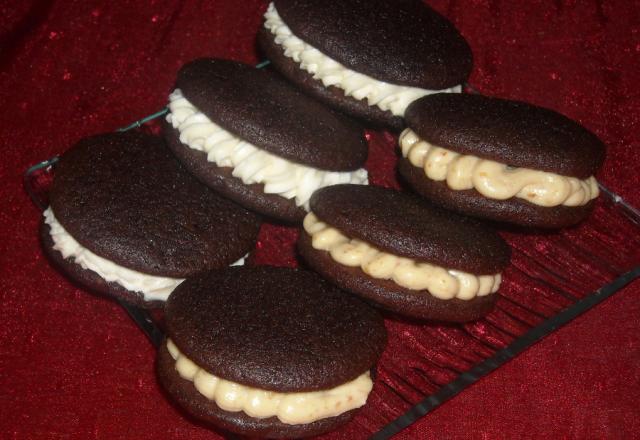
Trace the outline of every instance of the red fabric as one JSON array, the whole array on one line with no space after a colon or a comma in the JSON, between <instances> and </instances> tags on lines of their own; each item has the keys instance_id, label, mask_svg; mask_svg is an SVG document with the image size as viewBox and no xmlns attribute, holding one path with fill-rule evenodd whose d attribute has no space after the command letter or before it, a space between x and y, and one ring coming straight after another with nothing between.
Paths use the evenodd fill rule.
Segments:
<instances>
[{"instance_id":1,"label":"red fabric","mask_svg":"<svg viewBox=\"0 0 640 440\"><path fill-rule=\"evenodd\" d=\"M0 140L4 157L0 164L2 210L0 214L0 317L0 437L16 439L61 438L173 438L214 439L217 435L186 420L167 402L154 381L152 346L117 305L78 290L50 267L41 254L35 234L40 215L22 189L21 173L30 165L63 151L82 136L113 130L164 106L178 66L197 56L220 56L255 63L254 38L267 2L257 0L190 2L179 1L47 1L8 1L0 5ZM554 108L578 120L597 133L609 146L606 164L599 177L607 185L640 207L637 173L640 119L640 5L631 1L568 1L434 0L429 3L452 19L468 39L476 55L472 83L484 93L524 100ZM635 283L437 410L398 437L403 438L631 438L639 435L637 396L640 391L640 284ZM293 263L292 231L267 225L262 231L258 261L284 265ZM383 155L369 164L376 183L393 185L393 141L388 135L373 133L372 153ZM356 421L330 438L364 438L364 423Z\"/></svg>"}]
</instances>

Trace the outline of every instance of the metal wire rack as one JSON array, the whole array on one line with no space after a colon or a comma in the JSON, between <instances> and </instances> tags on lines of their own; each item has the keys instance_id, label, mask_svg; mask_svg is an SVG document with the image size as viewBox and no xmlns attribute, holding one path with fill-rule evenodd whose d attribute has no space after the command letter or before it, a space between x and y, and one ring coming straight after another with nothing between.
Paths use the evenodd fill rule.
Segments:
<instances>
[{"instance_id":1,"label":"metal wire rack","mask_svg":"<svg viewBox=\"0 0 640 440\"><path fill-rule=\"evenodd\" d=\"M378 370L379 384L374 390L367 405L353 423L358 423L377 440L389 438L510 360L546 336L615 293L640 275L640 211L601 184L602 194L591 217L580 226L552 233L526 233L510 230L501 231L513 250L512 264L505 274L497 307L489 316L476 322L457 325L429 324L388 320L389 344L393 349L394 357L383 355ZM29 168L24 175L24 188L35 204L43 211L48 204L48 191L59 157L53 157ZM148 311L120 301L121 305L157 348L164 335L154 316ZM163 109L118 130L124 131L141 127L164 115L168 110ZM263 68L268 62L258 65Z\"/></svg>"}]
</instances>

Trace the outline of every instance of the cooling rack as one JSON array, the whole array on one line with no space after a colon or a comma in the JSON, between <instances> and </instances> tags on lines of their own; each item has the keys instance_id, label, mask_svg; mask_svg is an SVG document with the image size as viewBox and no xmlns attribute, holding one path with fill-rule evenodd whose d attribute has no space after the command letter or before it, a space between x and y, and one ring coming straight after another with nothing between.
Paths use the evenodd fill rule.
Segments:
<instances>
[{"instance_id":1,"label":"cooling rack","mask_svg":"<svg viewBox=\"0 0 640 440\"><path fill-rule=\"evenodd\" d=\"M387 317L386 324L389 331L388 347L378 366L378 380L367 405L351 423L359 424L362 432L376 440L389 438L513 358L549 334L612 295L640 275L640 211L628 204L618 195L601 185L601 195L590 218L578 226L554 232L530 231L501 227L500 232L512 248L512 265L505 271L496 309L486 317L476 322L456 325L405 321ZM35 204L43 211L48 204L48 193L59 157L53 157L29 168L24 175L24 187ZM388 175L396 159L395 139L388 135L367 131L371 158L368 164L376 169L386 169L385 175L371 176L374 184L387 184L396 178ZM161 313L153 313L120 301L121 305L154 345L158 346L163 337ZM290 228L271 224L270 231L278 234L277 246L292 254L296 235ZM164 109L120 129L124 131L134 129L157 131L157 120L168 111ZM260 251L272 252L274 247L258 243L256 261L260 260Z\"/></svg>"}]
</instances>

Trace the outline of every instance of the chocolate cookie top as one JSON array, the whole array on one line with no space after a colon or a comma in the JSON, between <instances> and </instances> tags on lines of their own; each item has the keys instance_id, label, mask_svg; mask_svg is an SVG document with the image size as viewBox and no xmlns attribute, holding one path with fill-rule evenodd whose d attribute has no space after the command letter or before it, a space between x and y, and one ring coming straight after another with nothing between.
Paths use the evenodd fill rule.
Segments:
<instances>
[{"instance_id":1,"label":"chocolate cookie top","mask_svg":"<svg viewBox=\"0 0 640 440\"><path fill-rule=\"evenodd\" d=\"M168 301L165 314L168 336L185 355L205 370L222 378L258 388L282 392L305 391L331 388L351 380L371 369L377 361L386 344L386 333L382 319L376 311L361 301L332 286L311 272L284 268L263 266L259 267L236 267L200 275L185 281L174 291Z\"/></svg>"},{"instance_id":2,"label":"chocolate cookie top","mask_svg":"<svg viewBox=\"0 0 640 440\"><path fill-rule=\"evenodd\" d=\"M355 0L332 2L321 0L273 0L278 14L295 35L346 67L385 82L429 89L442 89L466 82L472 68L472 52L466 41L448 20L418 0Z\"/></svg>"},{"instance_id":3,"label":"chocolate cookie top","mask_svg":"<svg viewBox=\"0 0 640 440\"><path fill-rule=\"evenodd\" d=\"M509 246L494 230L474 220L436 208L413 196L393 190L374 186L336 185L323 188L315 192L311 199L311 210L321 220L343 232L347 236L365 241L390 253L438 265L447 268L457 269L478 275L499 273L508 265L510 254Z\"/></svg>"},{"instance_id":4,"label":"chocolate cookie top","mask_svg":"<svg viewBox=\"0 0 640 440\"><path fill-rule=\"evenodd\" d=\"M178 72L177 85L188 100L214 122L239 137L269 152L298 163L329 171L351 171L362 167L367 157L367 146L360 127L295 89L274 74L237 62L226 60L203 58L188 63Z\"/></svg>"},{"instance_id":5,"label":"chocolate cookie top","mask_svg":"<svg viewBox=\"0 0 640 440\"><path fill-rule=\"evenodd\" d=\"M79 243L94 253L119 265L148 274L182 278L207 269L224 267L239 259L253 248L259 227L259 217L218 196L185 172L159 138L133 131L93 136L82 140L64 154L58 164L51 194L51 205L56 218Z\"/></svg>"},{"instance_id":6,"label":"chocolate cookie top","mask_svg":"<svg viewBox=\"0 0 640 440\"><path fill-rule=\"evenodd\" d=\"M522 102L469 94L434 94L417 100L409 106L405 115L407 125L425 140L435 145L455 151L497 161L515 167L525 167L583 179L593 175L604 161L605 146L595 135L577 123L554 111Z\"/></svg>"}]
</instances>

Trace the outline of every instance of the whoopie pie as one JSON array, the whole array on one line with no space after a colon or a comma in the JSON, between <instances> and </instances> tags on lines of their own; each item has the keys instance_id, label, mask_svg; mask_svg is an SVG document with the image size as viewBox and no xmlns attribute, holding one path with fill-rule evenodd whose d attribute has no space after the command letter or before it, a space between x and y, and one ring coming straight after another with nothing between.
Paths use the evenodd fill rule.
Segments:
<instances>
[{"instance_id":1,"label":"whoopie pie","mask_svg":"<svg viewBox=\"0 0 640 440\"><path fill-rule=\"evenodd\" d=\"M259 31L258 42L263 52L277 70L307 93L336 108L374 124L386 126L399 130L403 127L404 112L411 102L423 96L437 92L460 92L472 69L472 53L466 41L449 21L419 0L354 0L331 2L320 0L272 0L265 15L264 28Z\"/></svg>"},{"instance_id":2,"label":"whoopie pie","mask_svg":"<svg viewBox=\"0 0 640 440\"><path fill-rule=\"evenodd\" d=\"M63 272L82 285L98 292L144 306L160 306L184 278L206 270L223 268L232 264L242 264L245 255L253 249L260 223L256 215L214 193L183 169L160 138L134 131L123 133L109 133L85 138L63 154L57 166L50 196L50 207L45 211L40 230L44 251Z\"/></svg>"},{"instance_id":3,"label":"whoopie pie","mask_svg":"<svg viewBox=\"0 0 640 440\"><path fill-rule=\"evenodd\" d=\"M337 185L316 191L311 200L311 211L305 218L298 243L299 252L310 267L338 286L398 314L414 318L458 322L473 320L485 315L492 309L501 280L501 273L509 263L510 248L495 231L473 219L462 217L435 207L412 195L389 189L371 186Z\"/></svg>"},{"instance_id":4,"label":"whoopie pie","mask_svg":"<svg viewBox=\"0 0 640 440\"><path fill-rule=\"evenodd\" d=\"M169 299L166 309L167 338L158 352L157 369L159 381L173 400L189 414L209 424L245 435L271 438L312 436L328 431L347 422L366 401L373 385L372 371L386 343L386 331L381 316L372 308L357 298L338 289L311 272L286 268L262 267L238 267L202 274L187 280L179 286Z\"/></svg>"},{"instance_id":5,"label":"whoopie pie","mask_svg":"<svg viewBox=\"0 0 640 440\"><path fill-rule=\"evenodd\" d=\"M362 168L367 158L367 147L361 127L296 90L275 74L237 62L217 59L199 59L187 64L179 71L175 91L170 95L165 136L170 147L185 167L212 189L248 208L265 215L289 222L301 221L305 214L311 194L320 187L340 183L368 184L367 171Z\"/></svg>"},{"instance_id":6,"label":"whoopie pie","mask_svg":"<svg viewBox=\"0 0 640 440\"><path fill-rule=\"evenodd\" d=\"M594 175L604 161L605 147L595 135L577 123L554 111L522 102L469 94L438 94L422 98L409 106L406 116L408 127L400 136L399 143L403 158L399 162L399 172L414 190L438 205L466 214L520 225L547 228L557 228L572 225L581 221L589 214L599 193L598 184Z\"/></svg>"}]
</instances>

